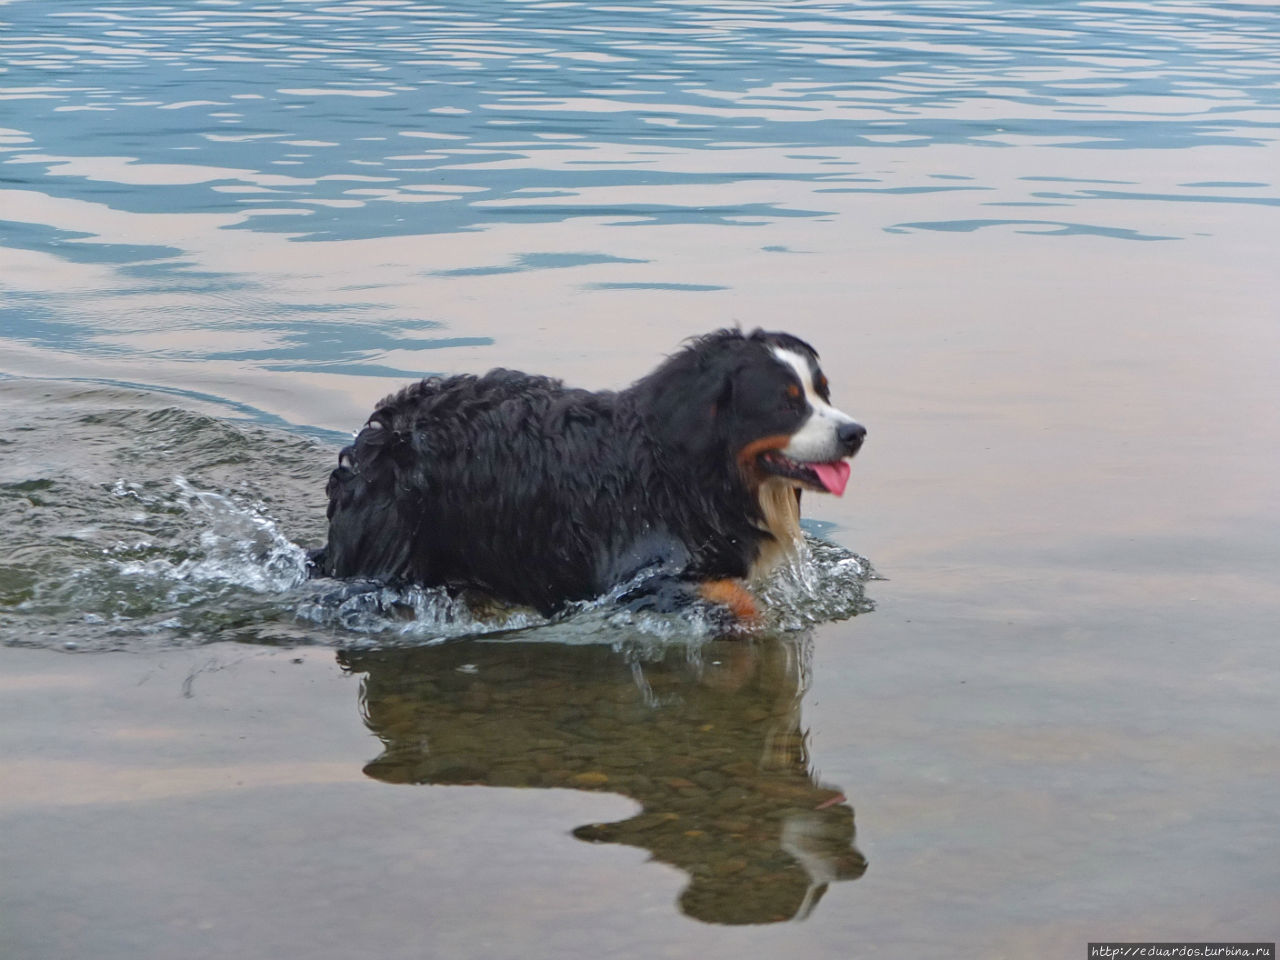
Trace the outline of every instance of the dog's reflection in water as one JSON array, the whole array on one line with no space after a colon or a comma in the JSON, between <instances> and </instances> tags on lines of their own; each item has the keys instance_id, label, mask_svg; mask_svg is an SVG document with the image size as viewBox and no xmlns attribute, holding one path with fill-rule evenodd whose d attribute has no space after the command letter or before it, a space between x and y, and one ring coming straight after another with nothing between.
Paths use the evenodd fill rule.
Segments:
<instances>
[{"instance_id":1,"label":"dog's reflection in water","mask_svg":"<svg viewBox=\"0 0 1280 960\"><path fill-rule=\"evenodd\" d=\"M585 824L573 832L582 840L639 846L691 876L678 902L685 914L712 923L762 923L803 918L811 912L831 882L861 877L867 862L854 845L854 813L840 788L816 782L799 707L807 681L807 639L794 636L676 647L641 657L600 645L467 641L410 650L340 653L342 666L361 675L364 722L384 744L384 752L364 768L369 776L386 782L560 788L616 792L638 801L643 811L622 822Z\"/></svg>"}]
</instances>

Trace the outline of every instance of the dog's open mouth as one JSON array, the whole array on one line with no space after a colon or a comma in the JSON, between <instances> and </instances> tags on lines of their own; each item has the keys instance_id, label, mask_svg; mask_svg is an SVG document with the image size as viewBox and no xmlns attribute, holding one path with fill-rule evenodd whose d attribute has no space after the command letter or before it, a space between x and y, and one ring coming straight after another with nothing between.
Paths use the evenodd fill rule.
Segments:
<instances>
[{"instance_id":1,"label":"dog's open mouth","mask_svg":"<svg viewBox=\"0 0 1280 960\"><path fill-rule=\"evenodd\" d=\"M828 462L804 462L790 459L775 449L762 454L757 461L766 473L794 481L817 490L828 492L836 496L841 496L846 488L851 471L850 463L843 460Z\"/></svg>"}]
</instances>

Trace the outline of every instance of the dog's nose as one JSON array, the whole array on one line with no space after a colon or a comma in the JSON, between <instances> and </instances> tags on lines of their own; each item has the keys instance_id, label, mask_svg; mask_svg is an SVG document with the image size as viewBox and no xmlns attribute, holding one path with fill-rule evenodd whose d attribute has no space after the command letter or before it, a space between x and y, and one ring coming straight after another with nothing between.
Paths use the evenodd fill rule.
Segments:
<instances>
[{"instance_id":1,"label":"dog's nose","mask_svg":"<svg viewBox=\"0 0 1280 960\"><path fill-rule=\"evenodd\" d=\"M843 448L847 451L847 455L851 455L857 452L862 445L867 433L866 428L857 422L850 422L839 426L837 433L838 439Z\"/></svg>"}]
</instances>

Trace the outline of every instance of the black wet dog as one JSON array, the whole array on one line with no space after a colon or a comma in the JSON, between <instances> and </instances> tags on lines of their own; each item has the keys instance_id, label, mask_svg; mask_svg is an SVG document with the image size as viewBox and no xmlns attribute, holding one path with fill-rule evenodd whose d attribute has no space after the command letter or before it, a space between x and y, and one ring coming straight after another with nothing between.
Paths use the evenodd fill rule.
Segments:
<instances>
[{"instance_id":1,"label":"black wet dog","mask_svg":"<svg viewBox=\"0 0 1280 960\"><path fill-rule=\"evenodd\" d=\"M329 542L312 560L319 575L478 590L550 614L570 601L596 597L650 572L649 595L702 597L742 617L755 616L755 603L745 584L762 576L800 539L799 502L802 488L841 494L866 430L829 404L828 386L812 346L784 332L721 330L695 340L621 393L568 389L560 381L498 368L485 375L425 379L383 400L350 446L343 450L328 483Z\"/></svg>"}]
</instances>

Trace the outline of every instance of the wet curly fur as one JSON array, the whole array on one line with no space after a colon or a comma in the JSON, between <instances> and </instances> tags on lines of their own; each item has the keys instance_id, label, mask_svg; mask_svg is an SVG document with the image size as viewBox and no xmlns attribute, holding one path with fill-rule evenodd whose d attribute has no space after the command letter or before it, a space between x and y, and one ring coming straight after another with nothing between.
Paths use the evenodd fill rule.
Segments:
<instances>
[{"instance_id":1,"label":"wet curly fur","mask_svg":"<svg viewBox=\"0 0 1280 960\"><path fill-rule=\"evenodd\" d=\"M722 330L694 340L645 377L618 393L567 388L558 380L498 368L484 375L426 379L382 400L327 481L329 542L312 560L319 575L478 590L547 613L643 579L628 599L668 607L696 597L727 606L736 616L752 616L755 608L741 582L758 575L798 534L799 479L778 475L806 467L779 454L825 401L825 384L812 347L789 334ZM866 431L834 410L848 425L832 448L836 457L852 456Z\"/></svg>"}]
</instances>

